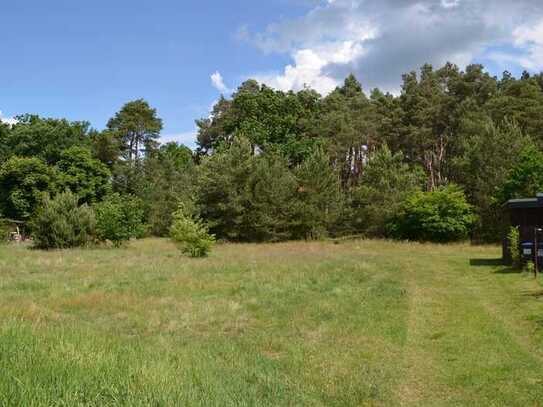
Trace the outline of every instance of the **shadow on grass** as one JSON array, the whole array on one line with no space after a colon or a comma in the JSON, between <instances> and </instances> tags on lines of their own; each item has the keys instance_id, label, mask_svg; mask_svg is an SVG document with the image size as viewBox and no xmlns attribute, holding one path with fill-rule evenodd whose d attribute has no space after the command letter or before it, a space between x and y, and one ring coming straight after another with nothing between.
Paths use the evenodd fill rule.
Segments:
<instances>
[{"instance_id":1,"label":"shadow on grass","mask_svg":"<svg viewBox=\"0 0 543 407\"><path fill-rule=\"evenodd\" d=\"M527 297L531 297L537 299L543 299L543 290L539 290L537 291L525 291L524 290L523 295ZM542 322L543 320L543 319L541 320Z\"/></svg>"},{"instance_id":2,"label":"shadow on grass","mask_svg":"<svg viewBox=\"0 0 543 407\"><path fill-rule=\"evenodd\" d=\"M479 267L491 267L498 268L493 272L496 274L505 274L520 273L521 271L514 268L504 263L503 259L499 258L494 259L470 259L470 266Z\"/></svg>"},{"instance_id":3,"label":"shadow on grass","mask_svg":"<svg viewBox=\"0 0 543 407\"><path fill-rule=\"evenodd\" d=\"M493 272L496 274L519 274L523 271L509 266L503 266L505 267L501 267Z\"/></svg>"},{"instance_id":4,"label":"shadow on grass","mask_svg":"<svg viewBox=\"0 0 543 407\"><path fill-rule=\"evenodd\" d=\"M503 260L500 258L496 259L470 259L470 266L479 266L477 267L484 266L503 266L504 264Z\"/></svg>"}]
</instances>

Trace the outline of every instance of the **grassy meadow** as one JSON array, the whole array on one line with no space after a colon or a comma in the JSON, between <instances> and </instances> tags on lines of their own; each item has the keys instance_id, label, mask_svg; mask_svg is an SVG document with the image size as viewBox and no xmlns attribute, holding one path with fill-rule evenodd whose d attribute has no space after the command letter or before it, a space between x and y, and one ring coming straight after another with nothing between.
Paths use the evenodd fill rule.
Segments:
<instances>
[{"instance_id":1,"label":"grassy meadow","mask_svg":"<svg viewBox=\"0 0 543 407\"><path fill-rule=\"evenodd\" d=\"M43 252L16 245L0 245L0 406L111 405L276 406L543 406L543 288L530 275L512 272L495 261L500 255L499 248L462 245L431 245L368 241L267 244L219 245L208 259L185 259L169 240L151 239L134 242L122 249L95 249Z\"/></svg>"}]
</instances>

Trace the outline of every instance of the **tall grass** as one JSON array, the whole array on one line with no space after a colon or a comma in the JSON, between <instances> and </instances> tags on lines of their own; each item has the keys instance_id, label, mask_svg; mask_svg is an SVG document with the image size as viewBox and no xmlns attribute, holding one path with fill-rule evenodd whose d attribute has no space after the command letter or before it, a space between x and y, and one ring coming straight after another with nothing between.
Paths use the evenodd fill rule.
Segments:
<instances>
[{"instance_id":1,"label":"tall grass","mask_svg":"<svg viewBox=\"0 0 543 407\"><path fill-rule=\"evenodd\" d=\"M541 288L530 277L508 271L488 260L498 255L498 248L408 244L374 241L353 241L337 244L321 242L268 245L220 245L208 259L186 259L169 241L152 239L133 243L127 248L42 252L12 245L0 249L0 405L189 405L216 406L384 405L537 405L543 403L541 373L543 366L542 335L543 305L539 296Z\"/></svg>"}]
</instances>

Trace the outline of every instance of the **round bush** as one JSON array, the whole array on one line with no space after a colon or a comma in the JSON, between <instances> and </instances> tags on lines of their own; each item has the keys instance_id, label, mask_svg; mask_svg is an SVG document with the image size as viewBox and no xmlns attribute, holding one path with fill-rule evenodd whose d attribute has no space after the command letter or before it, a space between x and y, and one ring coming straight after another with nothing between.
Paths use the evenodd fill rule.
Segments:
<instances>
[{"instance_id":1,"label":"round bush","mask_svg":"<svg viewBox=\"0 0 543 407\"><path fill-rule=\"evenodd\" d=\"M449 185L430 192L417 192L409 196L402 205L400 212L392 219L387 228L389 233L393 238L412 240L442 242L460 241L467 238L476 219L472 206L467 203L464 193L460 188L454 185Z\"/></svg>"},{"instance_id":2,"label":"round bush","mask_svg":"<svg viewBox=\"0 0 543 407\"><path fill-rule=\"evenodd\" d=\"M116 246L120 246L122 243L131 239L140 237L145 233L144 218L144 211L140 200L131 196L122 196L118 194L112 194L107 197L101 202L94 206L96 214L97 223L96 227L98 239L102 241L110 241Z\"/></svg>"},{"instance_id":3,"label":"round bush","mask_svg":"<svg viewBox=\"0 0 543 407\"><path fill-rule=\"evenodd\" d=\"M31 222L32 237L35 247L42 249L59 249L83 246L94 240L96 223L93 210L85 204L78 207L78 197L69 191L56 195L52 200L49 196L45 197L34 218Z\"/></svg>"}]
</instances>

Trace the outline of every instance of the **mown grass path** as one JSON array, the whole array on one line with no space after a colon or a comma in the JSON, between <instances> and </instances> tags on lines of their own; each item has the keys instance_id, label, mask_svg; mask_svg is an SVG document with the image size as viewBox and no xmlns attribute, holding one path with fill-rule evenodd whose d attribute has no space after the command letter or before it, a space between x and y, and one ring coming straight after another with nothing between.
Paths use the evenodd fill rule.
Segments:
<instances>
[{"instance_id":1,"label":"mown grass path","mask_svg":"<svg viewBox=\"0 0 543 407\"><path fill-rule=\"evenodd\" d=\"M429 253L406 263L406 271L410 284L410 313L406 346L406 371L399 394L401 403L405 405L485 405L522 406L543 405L543 360L541 328L541 301L537 299L542 290L531 276L517 274L502 266L491 266L495 253L488 250L481 252L476 248L458 247L459 254L447 248L436 248ZM466 266L469 259L473 265Z\"/></svg>"},{"instance_id":2,"label":"mown grass path","mask_svg":"<svg viewBox=\"0 0 543 407\"><path fill-rule=\"evenodd\" d=\"M103 249L41 252L9 245L0 248L0 405L82 405L323 406L543 406L543 288L529 275L511 272L494 261L500 254L496 247L422 245L374 241L356 241L344 243L289 243L274 245L221 245L208 260L192 260L182 257L168 241L150 239L119 250Z\"/></svg>"}]
</instances>

